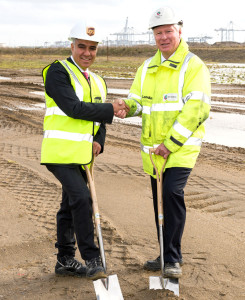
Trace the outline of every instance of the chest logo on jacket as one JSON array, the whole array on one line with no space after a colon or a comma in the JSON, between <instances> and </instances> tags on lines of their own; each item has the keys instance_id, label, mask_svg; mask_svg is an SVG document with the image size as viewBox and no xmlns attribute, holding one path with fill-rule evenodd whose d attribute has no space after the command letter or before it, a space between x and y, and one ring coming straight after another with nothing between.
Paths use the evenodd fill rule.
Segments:
<instances>
[{"instance_id":1,"label":"chest logo on jacket","mask_svg":"<svg viewBox=\"0 0 245 300\"><path fill-rule=\"evenodd\" d=\"M174 102L178 100L177 95L176 93L170 93L168 94L164 94L163 97L163 102L168 101Z\"/></svg>"}]
</instances>

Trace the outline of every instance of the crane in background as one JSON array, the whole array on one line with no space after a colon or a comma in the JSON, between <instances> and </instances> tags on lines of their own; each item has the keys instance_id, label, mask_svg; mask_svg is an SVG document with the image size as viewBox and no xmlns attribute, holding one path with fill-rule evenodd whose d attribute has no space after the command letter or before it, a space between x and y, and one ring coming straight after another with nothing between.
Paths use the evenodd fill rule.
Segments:
<instances>
[{"instance_id":1,"label":"crane in background","mask_svg":"<svg viewBox=\"0 0 245 300\"><path fill-rule=\"evenodd\" d=\"M245 29L234 29L234 25L233 21L230 21L229 26L228 24L227 28L223 28L215 29L215 31L217 31L221 33L221 42L227 41L231 41L234 42L234 32L238 31L243 32L245 32ZM244 36L244 40L245 42L245 38Z\"/></svg>"}]
</instances>

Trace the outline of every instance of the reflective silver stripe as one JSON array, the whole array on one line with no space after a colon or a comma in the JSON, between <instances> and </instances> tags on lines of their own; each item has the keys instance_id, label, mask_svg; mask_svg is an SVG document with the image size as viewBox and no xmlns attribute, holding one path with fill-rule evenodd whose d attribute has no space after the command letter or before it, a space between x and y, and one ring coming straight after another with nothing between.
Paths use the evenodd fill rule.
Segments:
<instances>
[{"instance_id":1,"label":"reflective silver stripe","mask_svg":"<svg viewBox=\"0 0 245 300\"><path fill-rule=\"evenodd\" d=\"M97 75L91 72L90 73L90 74L94 79L100 91L101 96L102 98L102 102L105 102L106 98L106 96L104 88L101 81L100 80Z\"/></svg>"},{"instance_id":2,"label":"reflective silver stripe","mask_svg":"<svg viewBox=\"0 0 245 300\"><path fill-rule=\"evenodd\" d=\"M136 101L137 100L131 99L136 103L136 107L137 107L135 112L133 116L137 116L142 110L142 108L141 104Z\"/></svg>"},{"instance_id":3,"label":"reflective silver stripe","mask_svg":"<svg viewBox=\"0 0 245 300\"><path fill-rule=\"evenodd\" d=\"M141 97L142 95L143 85L147 70L148 67L153 57L148 58L145 62L142 70L141 79Z\"/></svg>"},{"instance_id":4,"label":"reflective silver stripe","mask_svg":"<svg viewBox=\"0 0 245 300\"><path fill-rule=\"evenodd\" d=\"M193 53L189 52L186 56L182 65L179 76L179 81L178 92L179 98L180 110L182 109L184 104L182 100L183 94L184 78L188 65L188 64L190 60L194 55Z\"/></svg>"},{"instance_id":5,"label":"reflective silver stripe","mask_svg":"<svg viewBox=\"0 0 245 300\"><path fill-rule=\"evenodd\" d=\"M184 146L200 146L201 148L202 143L202 139L194 137L190 137L184 144Z\"/></svg>"},{"instance_id":6,"label":"reflective silver stripe","mask_svg":"<svg viewBox=\"0 0 245 300\"><path fill-rule=\"evenodd\" d=\"M72 76L74 80L75 84L76 94L80 101L83 101L83 97L84 93L83 88L80 82L77 77L73 71L66 62L65 60L62 60L62 63L69 69L70 73Z\"/></svg>"},{"instance_id":7,"label":"reflective silver stripe","mask_svg":"<svg viewBox=\"0 0 245 300\"><path fill-rule=\"evenodd\" d=\"M135 102L137 107L135 112L133 116L137 116L142 110L142 105L136 100L135 99L141 100L141 97L135 94L131 93L129 93L127 99L133 100Z\"/></svg>"},{"instance_id":8,"label":"reflective silver stripe","mask_svg":"<svg viewBox=\"0 0 245 300\"><path fill-rule=\"evenodd\" d=\"M202 144L202 139L194 137L190 137L184 144L186 146L201 146ZM156 148L161 144L154 144L153 147L151 146L144 146L142 143L141 145L141 150L146 153L149 154L149 149L152 148L157 149Z\"/></svg>"},{"instance_id":9,"label":"reflective silver stripe","mask_svg":"<svg viewBox=\"0 0 245 300\"><path fill-rule=\"evenodd\" d=\"M134 98L140 100L141 100L141 97L135 94L131 93L129 93L127 98L130 99Z\"/></svg>"},{"instance_id":10,"label":"reflective silver stripe","mask_svg":"<svg viewBox=\"0 0 245 300\"><path fill-rule=\"evenodd\" d=\"M173 125L173 127L178 133L187 138L188 138L192 135L193 131L192 133L189 129L186 128L182 125L176 120Z\"/></svg>"},{"instance_id":11,"label":"reflective silver stripe","mask_svg":"<svg viewBox=\"0 0 245 300\"><path fill-rule=\"evenodd\" d=\"M46 130L44 133L44 138L53 138L69 140L81 142L82 141L87 141L92 143L93 141L93 136L90 134L84 134L67 132L63 131L55 130Z\"/></svg>"},{"instance_id":12,"label":"reflective silver stripe","mask_svg":"<svg viewBox=\"0 0 245 300\"><path fill-rule=\"evenodd\" d=\"M154 144L153 147L155 149L161 144Z\"/></svg>"},{"instance_id":13,"label":"reflective silver stripe","mask_svg":"<svg viewBox=\"0 0 245 300\"><path fill-rule=\"evenodd\" d=\"M197 146L201 147L202 143L202 139L194 137L190 137L184 144L184 146ZM142 143L141 146L141 151L142 151L147 154L149 154L149 149L152 148L154 148L155 149L161 144L154 144L153 147L151 146L144 146Z\"/></svg>"},{"instance_id":14,"label":"reflective silver stripe","mask_svg":"<svg viewBox=\"0 0 245 300\"><path fill-rule=\"evenodd\" d=\"M155 149L161 144L155 144L152 146L144 146L141 142L141 151L142 151L147 154L149 154L149 149L154 148Z\"/></svg>"},{"instance_id":15,"label":"reflective silver stripe","mask_svg":"<svg viewBox=\"0 0 245 300\"><path fill-rule=\"evenodd\" d=\"M186 56L181 68L179 75L179 79L178 90L179 99L178 103L172 103L156 104L152 105L157 107L153 108L152 107L152 111L173 111L182 110L184 104L182 100L183 89L184 83L184 77L190 60L194 55L193 53L189 52ZM143 85L147 70L148 67L152 58L152 57L148 59L147 59L144 64L141 77L141 96L142 94ZM158 105L162 105L159 108Z\"/></svg>"},{"instance_id":16,"label":"reflective silver stripe","mask_svg":"<svg viewBox=\"0 0 245 300\"><path fill-rule=\"evenodd\" d=\"M158 104L153 104L151 108L151 111L178 111L180 107L179 103L156 103Z\"/></svg>"},{"instance_id":17,"label":"reflective silver stripe","mask_svg":"<svg viewBox=\"0 0 245 300\"><path fill-rule=\"evenodd\" d=\"M58 107L48 107L50 108L46 108L45 118L47 116L53 115L68 116Z\"/></svg>"},{"instance_id":18,"label":"reflective silver stripe","mask_svg":"<svg viewBox=\"0 0 245 300\"><path fill-rule=\"evenodd\" d=\"M101 123L99 122L94 122L95 127L96 126L100 126Z\"/></svg>"},{"instance_id":19,"label":"reflective silver stripe","mask_svg":"<svg viewBox=\"0 0 245 300\"><path fill-rule=\"evenodd\" d=\"M147 114L149 114L150 116L151 111L151 107L147 106L143 106L142 113Z\"/></svg>"},{"instance_id":20,"label":"reflective silver stripe","mask_svg":"<svg viewBox=\"0 0 245 300\"><path fill-rule=\"evenodd\" d=\"M141 151L142 151L147 154L149 154L149 149L153 147L145 146L142 144L141 145Z\"/></svg>"},{"instance_id":21,"label":"reflective silver stripe","mask_svg":"<svg viewBox=\"0 0 245 300\"><path fill-rule=\"evenodd\" d=\"M207 104L211 105L211 101L210 97L205 94L205 93L198 91L194 91L186 95L183 101L184 101L185 104L188 100L198 100L202 101Z\"/></svg>"}]
</instances>

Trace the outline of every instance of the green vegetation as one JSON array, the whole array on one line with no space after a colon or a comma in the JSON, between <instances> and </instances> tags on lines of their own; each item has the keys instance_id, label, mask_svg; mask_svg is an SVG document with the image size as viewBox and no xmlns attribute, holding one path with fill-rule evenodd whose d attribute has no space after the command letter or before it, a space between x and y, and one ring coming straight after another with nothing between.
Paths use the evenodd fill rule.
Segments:
<instances>
[{"instance_id":1,"label":"green vegetation","mask_svg":"<svg viewBox=\"0 0 245 300\"><path fill-rule=\"evenodd\" d=\"M0 69L30 69L35 70L35 69L39 72L47 65L51 63L56 60L61 60L66 58L70 56L70 49L64 48L54 48L50 49L44 48L0 48ZM103 47L99 47L98 55L94 64L90 69L95 72L96 72L102 76L125 77L129 78L134 77L135 73L137 69L141 64L148 56L129 56L119 55L119 48L116 48L114 52L111 48L104 56L104 51ZM126 50L126 48L122 48L123 54Z\"/></svg>"},{"instance_id":2,"label":"green vegetation","mask_svg":"<svg viewBox=\"0 0 245 300\"><path fill-rule=\"evenodd\" d=\"M156 51L156 46L140 45L139 46L127 47L112 47L100 46L96 60L90 71L94 71L103 76L125 77L130 78L134 76L137 69L146 58L153 56ZM0 48L0 68L5 69L31 69L36 70L39 72L47 65L58 59L64 59L70 56L70 48ZM197 55L207 63L221 62L240 63L245 63L245 44L234 45L220 43L215 45L201 44L190 44L190 50Z\"/></svg>"}]
</instances>

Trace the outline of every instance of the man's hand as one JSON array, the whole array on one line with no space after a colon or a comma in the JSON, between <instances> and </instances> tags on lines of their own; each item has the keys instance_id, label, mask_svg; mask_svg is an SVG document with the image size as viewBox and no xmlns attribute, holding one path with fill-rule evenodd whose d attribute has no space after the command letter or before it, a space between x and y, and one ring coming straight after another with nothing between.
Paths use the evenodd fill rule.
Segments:
<instances>
[{"instance_id":1,"label":"man's hand","mask_svg":"<svg viewBox=\"0 0 245 300\"><path fill-rule=\"evenodd\" d=\"M167 149L163 143L159 145L156 149L154 154L159 155L163 157L165 159L168 157L171 152Z\"/></svg>"},{"instance_id":2,"label":"man's hand","mask_svg":"<svg viewBox=\"0 0 245 300\"><path fill-rule=\"evenodd\" d=\"M121 118L125 118L130 109L128 105L121 99L118 99L114 101L112 105L113 105L114 113L115 116Z\"/></svg>"},{"instance_id":3,"label":"man's hand","mask_svg":"<svg viewBox=\"0 0 245 300\"><path fill-rule=\"evenodd\" d=\"M93 154L96 158L98 156L101 150L101 146L98 142L94 141L93 144Z\"/></svg>"}]
</instances>

